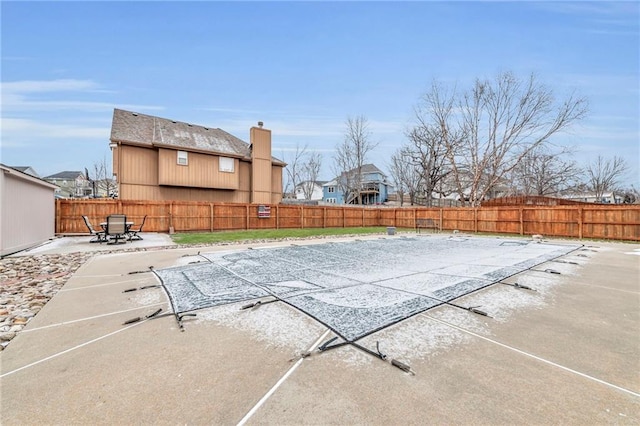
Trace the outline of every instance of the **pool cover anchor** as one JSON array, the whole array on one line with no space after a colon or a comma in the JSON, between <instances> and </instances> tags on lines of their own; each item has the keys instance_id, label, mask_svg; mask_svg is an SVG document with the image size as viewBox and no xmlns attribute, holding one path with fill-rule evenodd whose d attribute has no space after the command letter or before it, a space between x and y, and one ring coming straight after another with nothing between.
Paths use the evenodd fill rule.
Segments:
<instances>
[{"instance_id":1,"label":"pool cover anchor","mask_svg":"<svg viewBox=\"0 0 640 426\"><path fill-rule=\"evenodd\" d=\"M244 310L252 308L257 308L263 305L279 301L279 299L273 299L271 300L264 301L260 300L257 300L259 301L249 303L242 306L241 306L240 310Z\"/></svg>"},{"instance_id":2,"label":"pool cover anchor","mask_svg":"<svg viewBox=\"0 0 640 426\"><path fill-rule=\"evenodd\" d=\"M427 296L444 304L459 308L479 315L485 316L489 318L494 318L486 312L478 309L476 309L482 305L468 307L449 302L443 300L437 299L432 296Z\"/></svg>"},{"instance_id":3,"label":"pool cover anchor","mask_svg":"<svg viewBox=\"0 0 640 426\"><path fill-rule=\"evenodd\" d=\"M162 313L162 308L158 308L158 309L150 314L143 317L139 317L133 318L124 322L123 325L127 325L138 322L144 320L150 319L156 317L161 311Z\"/></svg>"},{"instance_id":4,"label":"pool cover anchor","mask_svg":"<svg viewBox=\"0 0 640 426\"><path fill-rule=\"evenodd\" d=\"M152 288L157 288L162 287L159 285L146 285L148 286L144 286L135 288L136 287L123 290L122 293L126 293L130 292Z\"/></svg>"},{"instance_id":5,"label":"pool cover anchor","mask_svg":"<svg viewBox=\"0 0 640 426\"><path fill-rule=\"evenodd\" d=\"M550 268L547 268L543 270L539 269L530 269L530 271L537 272L538 272L561 275L561 272Z\"/></svg>"},{"instance_id":6,"label":"pool cover anchor","mask_svg":"<svg viewBox=\"0 0 640 426\"><path fill-rule=\"evenodd\" d=\"M152 272L153 270L153 266L149 266L149 270L132 271L127 273L129 275L145 273Z\"/></svg>"},{"instance_id":7,"label":"pool cover anchor","mask_svg":"<svg viewBox=\"0 0 640 426\"><path fill-rule=\"evenodd\" d=\"M481 310L478 309L476 309L482 305L477 305L479 306L471 306L464 309L466 309L471 312L480 315L488 317L490 317L487 313Z\"/></svg>"},{"instance_id":8,"label":"pool cover anchor","mask_svg":"<svg viewBox=\"0 0 640 426\"><path fill-rule=\"evenodd\" d=\"M379 348L379 341L376 341L376 351L377 351L380 358L382 359L386 359L387 357L387 355L382 353Z\"/></svg>"},{"instance_id":9,"label":"pool cover anchor","mask_svg":"<svg viewBox=\"0 0 640 426\"><path fill-rule=\"evenodd\" d=\"M195 317L198 315L194 313L188 313L186 314L175 314L176 319L178 323L180 331L183 332L185 331L183 322L183 318L186 317Z\"/></svg>"},{"instance_id":10,"label":"pool cover anchor","mask_svg":"<svg viewBox=\"0 0 640 426\"><path fill-rule=\"evenodd\" d=\"M338 336L336 336L328 340L319 346L318 347L318 351L322 352L327 350L327 348L331 349L333 347L328 345L332 344L331 343L338 339Z\"/></svg>"},{"instance_id":11,"label":"pool cover anchor","mask_svg":"<svg viewBox=\"0 0 640 426\"><path fill-rule=\"evenodd\" d=\"M355 342L350 342L350 344L363 351L385 362L389 363L393 366L403 371L412 375L415 375L415 373L408 364L402 362L393 358L392 357L389 361L388 356L379 351L379 340L376 343L376 352L373 351Z\"/></svg>"},{"instance_id":12,"label":"pool cover anchor","mask_svg":"<svg viewBox=\"0 0 640 426\"><path fill-rule=\"evenodd\" d=\"M537 293L537 290L528 286L519 284L518 282L513 283L499 282L499 284L501 284L511 286L515 288L533 291L536 291Z\"/></svg>"},{"instance_id":13,"label":"pool cover anchor","mask_svg":"<svg viewBox=\"0 0 640 426\"><path fill-rule=\"evenodd\" d=\"M560 259L553 259L552 262L568 264L576 265L580 265L579 264L578 262L562 260Z\"/></svg>"}]
</instances>

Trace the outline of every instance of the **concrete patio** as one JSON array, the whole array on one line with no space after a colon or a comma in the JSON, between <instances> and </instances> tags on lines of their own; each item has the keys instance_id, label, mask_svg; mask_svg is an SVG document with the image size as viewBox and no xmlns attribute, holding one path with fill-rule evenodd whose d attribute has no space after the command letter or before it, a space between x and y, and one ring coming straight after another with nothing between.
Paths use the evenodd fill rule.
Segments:
<instances>
[{"instance_id":1,"label":"concrete patio","mask_svg":"<svg viewBox=\"0 0 640 426\"><path fill-rule=\"evenodd\" d=\"M538 290L534 292L498 284L456 300L466 306L480 306L494 318L483 317L451 306L442 306L417 315L363 339L361 343L371 349L379 342L381 351L411 366L412 375L349 345L322 353L314 349L333 336L323 325L281 302L243 310L239 303L200 310L196 318L184 317L184 333L172 315L160 317L171 309L162 288L140 288L159 284L149 269L181 265L197 260L196 253L243 250L249 247L289 245L281 243L163 249L144 234L145 240L125 245L129 248L147 242L149 251L101 253L99 243L86 247L96 252L0 355L1 419L3 425L42 424L542 424L640 424L640 244L588 242L584 249L561 258L569 263L549 263L560 275L531 270L517 276L517 282ZM73 250L73 244L37 248L42 251ZM149 315L162 307L160 316L123 325L129 320ZM320 244L319 240L295 244Z\"/></svg>"}]
</instances>

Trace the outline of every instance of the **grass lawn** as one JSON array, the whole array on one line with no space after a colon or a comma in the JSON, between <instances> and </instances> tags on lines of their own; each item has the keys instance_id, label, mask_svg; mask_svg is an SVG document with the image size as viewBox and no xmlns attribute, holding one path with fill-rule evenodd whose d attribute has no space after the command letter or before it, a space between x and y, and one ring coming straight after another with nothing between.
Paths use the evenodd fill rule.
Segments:
<instances>
[{"instance_id":1,"label":"grass lawn","mask_svg":"<svg viewBox=\"0 0 640 426\"><path fill-rule=\"evenodd\" d=\"M301 238L317 236L329 236L352 235L386 233L386 227L355 227L351 228L318 228L296 229L276 229L254 230L225 231L215 232L191 233L177 233L171 236L175 243L182 244L202 244L222 242L254 240L289 238Z\"/></svg>"}]
</instances>

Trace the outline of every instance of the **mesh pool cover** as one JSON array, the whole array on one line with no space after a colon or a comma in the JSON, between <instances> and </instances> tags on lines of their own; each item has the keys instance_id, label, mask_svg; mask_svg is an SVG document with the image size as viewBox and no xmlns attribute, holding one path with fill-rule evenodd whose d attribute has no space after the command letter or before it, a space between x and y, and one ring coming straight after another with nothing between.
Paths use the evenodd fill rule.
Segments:
<instances>
[{"instance_id":1,"label":"mesh pool cover","mask_svg":"<svg viewBox=\"0 0 640 426\"><path fill-rule=\"evenodd\" d=\"M155 270L169 296L175 313L182 313L219 305L271 296L275 296L323 323L348 341L354 341L403 319L487 286L581 247L577 244L557 244L501 239L434 236L397 238L259 249L222 253L201 253L209 262Z\"/></svg>"}]
</instances>

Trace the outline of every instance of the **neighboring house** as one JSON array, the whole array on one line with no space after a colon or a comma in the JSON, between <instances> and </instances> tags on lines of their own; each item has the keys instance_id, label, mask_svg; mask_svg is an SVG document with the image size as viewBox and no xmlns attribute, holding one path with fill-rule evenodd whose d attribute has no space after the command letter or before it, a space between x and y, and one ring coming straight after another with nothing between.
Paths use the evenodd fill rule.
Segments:
<instances>
[{"instance_id":1,"label":"neighboring house","mask_svg":"<svg viewBox=\"0 0 640 426\"><path fill-rule=\"evenodd\" d=\"M55 229L55 208L54 193L56 186L41 179L7 166L0 164L0 255L3 256L38 245L54 237Z\"/></svg>"},{"instance_id":2,"label":"neighboring house","mask_svg":"<svg viewBox=\"0 0 640 426\"><path fill-rule=\"evenodd\" d=\"M59 188L56 192L57 197L74 198L92 197L93 193L93 189L91 181L88 180L83 172L79 171L64 171L48 176L44 177L44 180L58 186Z\"/></svg>"},{"instance_id":3,"label":"neighboring house","mask_svg":"<svg viewBox=\"0 0 640 426\"><path fill-rule=\"evenodd\" d=\"M40 176L32 167L28 166L12 166L13 169L17 170L34 177L40 178Z\"/></svg>"},{"instance_id":4,"label":"neighboring house","mask_svg":"<svg viewBox=\"0 0 640 426\"><path fill-rule=\"evenodd\" d=\"M322 200L327 203L344 204L358 204L358 191L361 196L363 205L373 205L383 203L387 201L391 186L388 182L385 174L373 164L366 164L361 167L361 181L359 185L355 185L357 189L348 194L345 201L345 196L344 192L347 180L358 174L356 168L343 173L339 176L323 185L323 196Z\"/></svg>"},{"instance_id":5,"label":"neighboring house","mask_svg":"<svg viewBox=\"0 0 640 426\"><path fill-rule=\"evenodd\" d=\"M167 200L275 204L282 200L282 169L287 164L271 156L271 131L263 128L261 122L250 130L251 145L220 129L181 122L123 110L115 109L112 124L110 146L113 152L113 173L116 179L119 198L129 200Z\"/></svg>"},{"instance_id":6,"label":"neighboring house","mask_svg":"<svg viewBox=\"0 0 640 426\"><path fill-rule=\"evenodd\" d=\"M300 200L305 200L307 199L306 195L309 194L310 196L309 200L314 201L318 201L323 199L323 185L328 182L324 181L304 181L297 185L295 189L295 199Z\"/></svg>"},{"instance_id":7,"label":"neighboring house","mask_svg":"<svg viewBox=\"0 0 640 426\"><path fill-rule=\"evenodd\" d=\"M577 201L592 203L609 204L622 204L624 201L624 194L621 194L613 192L607 192L603 193L601 197L597 197L594 193L585 192L581 193L575 193L563 195L562 198L570 200Z\"/></svg>"}]
</instances>

